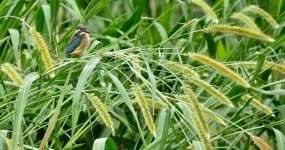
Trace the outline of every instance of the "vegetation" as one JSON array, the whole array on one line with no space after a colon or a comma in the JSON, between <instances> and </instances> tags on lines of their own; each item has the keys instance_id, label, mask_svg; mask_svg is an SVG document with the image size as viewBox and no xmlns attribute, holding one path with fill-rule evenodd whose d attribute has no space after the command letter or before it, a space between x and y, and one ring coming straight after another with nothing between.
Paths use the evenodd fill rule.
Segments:
<instances>
[{"instance_id":1,"label":"vegetation","mask_svg":"<svg viewBox=\"0 0 285 150\"><path fill-rule=\"evenodd\" d=\"M196 150L211 149L274 149L283 150L285 146L285 82L284 78L285 72L284 60L285 52L285 2L281 0L268 1L248 0L231 1L227 0L128 0L68 0L64 1L54 0L23 0L15 1L3 0L0 4L0 77L0 149L109 149L192 149ZM84 24L90 32L90 45L81 58L69 58L65 56L65 48L78 24Z\"/></svg>"}]
</instances>

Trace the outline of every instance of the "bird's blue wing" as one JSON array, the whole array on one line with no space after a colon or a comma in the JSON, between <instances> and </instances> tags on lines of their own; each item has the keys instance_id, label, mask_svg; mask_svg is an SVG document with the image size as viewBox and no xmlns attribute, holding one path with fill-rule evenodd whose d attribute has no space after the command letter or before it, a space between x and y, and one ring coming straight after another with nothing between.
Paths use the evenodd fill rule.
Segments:
<instances>
[{"instance_id":1,"label":"bird's blue wing","mask_svg":"<svg viewBox=\"0 0 285 150\"><path fill-rule=\"evenodd\" d=\"M78 35L75 34L71 39L68 44L65 50L66 52L66 54L71 53L79 46L82 40L82 36Z\"/></svg>"}]
</instances>

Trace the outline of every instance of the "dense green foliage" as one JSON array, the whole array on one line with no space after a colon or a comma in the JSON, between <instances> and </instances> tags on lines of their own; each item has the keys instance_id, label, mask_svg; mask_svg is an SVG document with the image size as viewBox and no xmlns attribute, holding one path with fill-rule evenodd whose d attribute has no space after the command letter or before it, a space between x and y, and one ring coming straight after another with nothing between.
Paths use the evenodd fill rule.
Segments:
<instances>
[{"instance_id":1,"label":"dense green foliage","mask_svg":"<svg viewBox=\"0 0 285 150\"><path fill-rule=\"evenodd\" d=\"M39 148L41 144L47 149L105 149L123 149L200 149L208 144L208 149L259 149L253 142L258 136L273 149L283 150L285 146L285 79L284 59L285 53L285 2L281 0L266 1L262 0L205 0L215 14L207 13L198 5L199 1L183 0L68 0L41 0L3 0L0 4L0 64L10 63L23 80L13 81L10 70L3 64L0 74L0 149L23 147L27 149ZM64 50L78 23L83 24L90 30L91 41L89 47L81 58L66 58ZM267 22L268 18L264 18L258 14L247 10L243 12L255 23L254 28L250 28L250 23L231 17L235 12L240 12L250 5L256 5L263 9L277 21L279 28ZM228 73L222 73L223 70L189 57L189 53L202 54L220 62L242 77L248 85L244 86ZM41 56L40 47L30 30L40 33L50 53L54 67L46 70L46 57ZM216 23L241 27L229 32L217 31L206 32L205 28ZM111 124L106 112L105 107L112 118ZM252 64L242 65L242 63L249 60ZM223 103L219 98L229 100ZM176 62L168 67L167 63ZM266 38L259 37L259 33ZM252 33L247 32L248 27Z\"/></svg>"}]
</instances>

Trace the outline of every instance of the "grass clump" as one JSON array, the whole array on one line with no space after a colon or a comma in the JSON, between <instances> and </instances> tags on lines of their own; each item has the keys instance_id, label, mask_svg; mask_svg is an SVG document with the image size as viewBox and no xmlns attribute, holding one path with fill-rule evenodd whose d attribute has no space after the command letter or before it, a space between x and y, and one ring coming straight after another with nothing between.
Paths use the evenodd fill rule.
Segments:
<instances>
[{"instance_id":1,"label":"grass clump","mask_svg":"<svg viewBox=\"0 0 285 150\"><path fill-rule=\"evenodd\" d=\"M149 1L145 0L133 1L112 0L76 1L13 1L5 0L0 3L1 13L0 35L1 39L0 60L1 67L0 76L0 142L6 139L12 139L12 148L33 149L98 149L101 145L108 149L185 149L192 144L194 149L237 149L254 148L253 140L244 136L247 131L257 132L274 149L278 149L278 139L283 132L284 121L282 109L285 90L285 69L283 60L284 54L284 23L279 25L279 30L272 30L270 25L259 14L243 10L250 4L257 4L277 21L285 20L284 9L278 2L244 0L240 3L235 1L183 0ZM76 28L80 24L86 26L90 35L90 43L85 55L78 59L65 57L65 49L68 44L80 45L81 28ZM18 79L9 75L6 63L12 64L11 68L17 72ZM196 54L208 54L199 59ZM258 102L270 109L261 108ZM175 95L186 94L180 99ZM249 95L249 98L241 99L243 95ZM276 116L271 118L272 110ZM112 130L116 130L116 135L112 134ZM240 27L232 26L239 23ZM223 23L216 26L218 21ZM186 85L191 85L192 90Z\"/></svg>"}]
</instances>

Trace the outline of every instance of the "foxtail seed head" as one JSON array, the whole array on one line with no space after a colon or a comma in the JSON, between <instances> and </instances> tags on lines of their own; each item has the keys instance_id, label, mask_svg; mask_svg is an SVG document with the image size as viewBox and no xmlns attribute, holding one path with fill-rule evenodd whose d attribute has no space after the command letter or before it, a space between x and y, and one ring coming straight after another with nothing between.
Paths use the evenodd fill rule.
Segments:
<instances>
[{"instance_id":1,"label":"foxtail seed head","mask_svg":"<svg viewBox=\"0 0 285 150\"><path fill-rule=\"evenodd\" d=\"M271 15L264 10L259 7L254 5L251 5L243 9L244 12L251 12L257 14L261 16L272 26L274 27L272 28L278 29L280 26L279 25L274 19Z\"/></svg>"},{"instance_id":2,"label":"foxtail seed head","mask_svg":"<svg viewBox=\"0 0 285 150\"><path fill-rule=\"evenodd\" d=\"M210 66L214 68L222 74L226 76L234 81L238 84L246 88L249 88L250 86L250 85L247 81L237 74L230 69L226 67L226 66L219 62L204 55L192 53L189 53L189 56L194 60L198 61L202 63Z\"/></svg>"},{"instance_id":3,"label":"foxtail seed head","mask_svg":"<svg viewBox=\"0 0 285 150\"><path fill-rule=\"evenodd\" d=\"M283 74L285 74L285 65L283 64L279 64L274 62L268 61L267 60L264 64L264 67L268 68L271 67L271 69Z\"/></svg>"},{"instance_id":4,"label":"foxtail seed head","mask_svg":"<svg viewBox=\"0 0 285 150\"><path fill-rule=\"evenodd\" d=\"M186 76L195 76L199 77L198 73L193 70L190 68L186 66L179 64L178 63L166 60L163 60L161 63L163 67L164 67L174 72L182 73Z\"/></svg>"},{"instance_id":5,"label":"foxtail seed head","mask_svg":"<svg viewBox=\"0 0 285 150\"><path fill-rule=\"evenodd\" d=\"M137 84L133 86L133 90L136 100L140 107L144 118L148 128L153 135L156 136L156 128L154 123L148 106L147 101L139 85Z\"/></svg>"},{"instance_id":6,"label":"foxtail seed head","mask_svg":"<svg viewBox=\"0 0 285 150\"><path fill-rule=\"evenodd\" d=\"M39 32L36 31L36 29L31 29L31 31L30 31L33 38L39 50L41 57L42 60L46 69L46 71L51 70L54 68L53 60L52 59L50 55L49 50L47 45L42 37ZM49 75L50 77L54 77L55 76L55 72L50 72Z\"/></svg>"},{"instance_id":7,"label":"foxtail seed head","mask_svg":"<svg viewBox=\"0 0 285 150\"><path fill-rule=\"evenodd\" d=\"M12 65L8 63L5 63L1 65L1 70L15 83L19 86L23 85L22 84L22 79L18 73L12 66Z\"/></svg>"},{"instance_id":8,"label":"foxtail seed head","mask_svg":"<svg viewBox=\"0 0 285 150\"><path fill-rule=\"evenodd\" d=\"M211 85L198 77L190 77L190 78L192 81L192 83L198 86L203 88L204 89L210 94L215 97L218 101L225 105L229 107L234 107L234 106L227 96L226 96L217 89L216 89Z\"/></svg>"},{"instance_id":9,"label":"foxtail seed head","mask_svg":"<svg viewBox=\"0 0 285 150\"><path fill-rule=\"evenodd\" d=\"M200 7L205 11L203 12L206 12L214 22L214 23L218 23L218 19L217 16L211 7L203 0L192 0L192 2Z\"/></svg>"},{"instance_id":10,"label":"foxtail seed head","mask_svg":"<svg viewBox=\"0 0 285 150\"><path fill-rule=\"evenodd\" d=\"M238 20L239 20L244 23L250 28L258 32L262 32L259 28L255 23L254 21L249 18L249 17L242 13L241 13L237 12L239 13L235 13L230 17Z\"/></svg>"},{"instance_id":11,"label":"foxtail seed head","mask_svg":"<svg viewBox=\"0 0 285 150\"><path fill-rule=\"evenodd\" d=\"M258 100L252 96L251 96L247 94L248 95L243 95L242 98L242 100L247 101L251 99L250 104L251 105L257 109L269 115L275 116L274 115L271 109L265 105L264 105Z\"/></svg>"},{"instance_id":12,"label":"foxtail seed head","mask_svg":"<svg viewBox=\"0 0 285 150\"><path fill-rule=\"evenodd\" d=\"M285 74L285 66L283 64L279 64L274 62L269 61L265 61L262 67L262 69L271 69L280 73ZM241 61L243 62L238 62L230 64L230 66L240 66L251 69L255 69L257 64L257 62L255 61Z\"/></svg>"},{"instance_id":13,"label":"foxtail seed head","mask_svg":"<svg viewBox=\"0 0 285 150\"><path fill-rule=\"evenodd\" d=\"M252 139L256 145L260 150L272 150L272 148L266 143L268 142L266 142L262 139L259 137L252 134L250 134L250 135Z\"/></svg>"},{"instance_id":14,"label":"foxtail seed head","mask_svg":"<svg viewBox=\"0 0 285 150\"><path fill-rule=\"evenodd\" d=\"M111 117L108 112L107 108L106 107L97 96L91 95L87 95L89 100L90 100L93 106L99 114L99 115L102 119L106 126L110 128L111 130L112 128L112 132L115 133L113 127L113 123Z\"/></svg>"},{"instance_id":15,"label":"foxtail seed head","mask_svg":"<svg viewBox=\"0 0 285 150\"><path fill-rule=\"evenodd\" d=\"M242 28L237 26L233 26L221 24L214 24L216 25L211 25L206 28L206 32L214 33L219 32L227 33L231 33L248 37L258 39L262 41L270 42L274 42L275 40L272 38L263 33L255 31L249 30L251 29Z\"/></svg>"},{"instance_id":16,"label":"foxtail seed head","mask_svg":"<svg viewBox=\"0 0 285 150\"><path fill-rule=\"evenodd\" d=\"M141 74L141 68L140 64L141 60L137 57L135 55L132 59L131 57L131 63L133 67L134 71L135 71L139 74Z\"/></svg>"},{"instance_id":17,"label":"foxtail seed head","mask_svg":"<svg viewBox=\"0 0 285 150\"><path fill-rule=\"evenodd\" d=\"M211 119L226 126L227 125L220 116L211 110L207 108L201 103L200 102L200 106L202 110L204 115L208 117L207 118ZM187 101L188 97L185 95L175 95L175 98L180 101L186 103L188 105L189 105L189 107L191 108L194 106L191 106L190 107L191 103L189 103L188 99Z\"/></svg>"},{"instance_id":18,"label":"foxtail seed head","mask_svg":"<svg viewBox=\"0 0 285 150\"><path fill-rule=\"evenodd\" d=\"M207 125L205 120L204 117L200 104L191 88L188 86L183 86L183 90L188 98L188 103L190 103L190 107L193 112L191 113L193 124L194 122L194 127L196 128L198 135L201 141L204 145L206 150L211 150L213 149L211 144L210 142L208 125ZM184 101L186 101L187 102L186 98Z\"/></svg>"}]
</instances>

